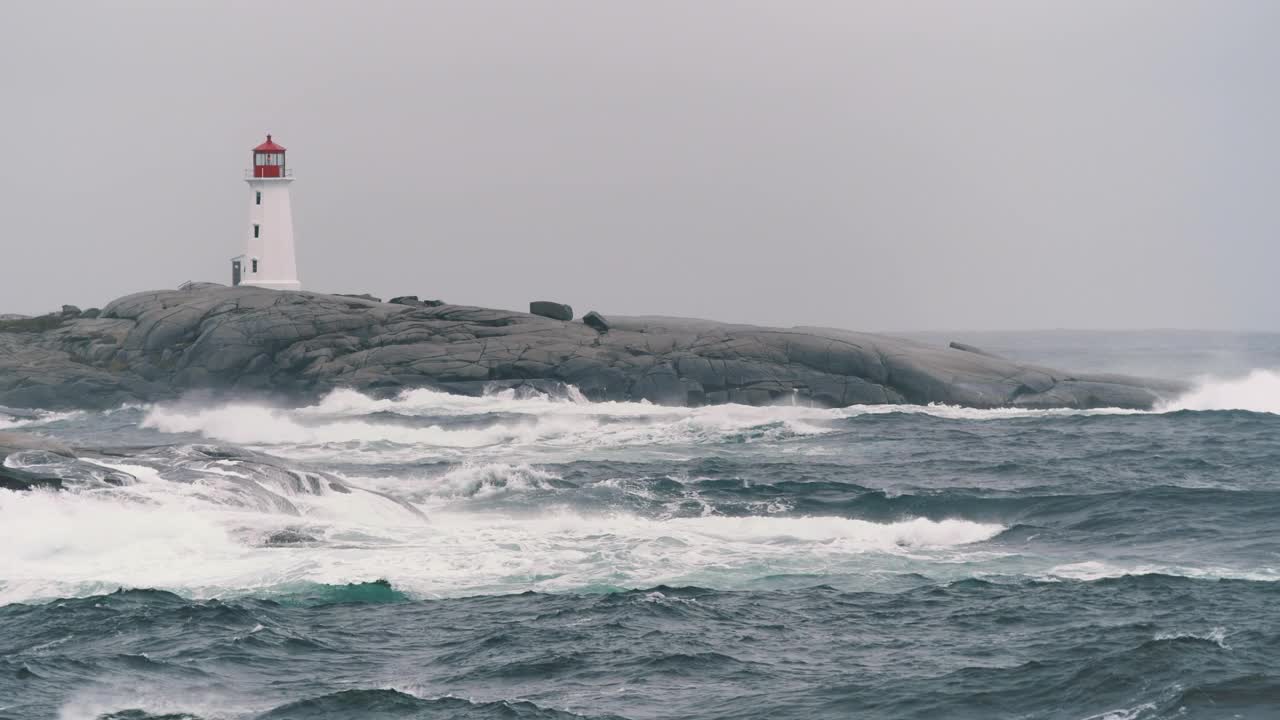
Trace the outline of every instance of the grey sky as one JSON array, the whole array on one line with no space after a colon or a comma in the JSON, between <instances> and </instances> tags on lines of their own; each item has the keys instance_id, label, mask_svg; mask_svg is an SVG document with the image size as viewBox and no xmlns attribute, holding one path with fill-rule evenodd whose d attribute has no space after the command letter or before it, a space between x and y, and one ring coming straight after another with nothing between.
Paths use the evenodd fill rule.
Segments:
<instances>
[{"instance_id":1,"label":"grey sky","mask_svg":"<svg viewBox=\"0 0 1280 720\"><path fill-rule=\"evenodd\" d=\"M577 311L687 315L773 324L824 324L858 329L1144 327L1280 329L1280 1L1024 2L545 1L537 2L228 2L70 3L41 0L0 6L0 233L6 252L0 312L41 312L65 302L95 306L124 293L196 279L226 281L247 220L247 152L268 131L290 149L300 272L307 289L420 296L513 309L540 298L570 302Z\"/></svg>"}]
</instances>

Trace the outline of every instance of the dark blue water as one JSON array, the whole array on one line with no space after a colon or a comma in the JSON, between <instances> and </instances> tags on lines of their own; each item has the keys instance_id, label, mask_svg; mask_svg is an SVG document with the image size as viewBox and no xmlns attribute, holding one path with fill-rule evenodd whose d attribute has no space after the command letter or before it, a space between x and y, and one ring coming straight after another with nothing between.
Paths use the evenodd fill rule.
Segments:
<instances>
[{"instance_id":1,"label":"dark blue water","mask_svg":"<svg viewBox=\"0 0 1280 720\"><path fill-rule=\"evenodd\" d=\"M11 420L14 431L48 435L75 447L76 459L29 452L9 462L66 476L62 493L0 493L0 718L848 718L1280 718L1280 414L1280 377L1257 374L1215 383L1160 413L974 411L957 409L661 408L507 396L472 399L419 393L389 402L340 393L309 409L172 406ZM1140 347L1095 353L1102 370L1143 357ZM1213 351L1179 335L1190 359Z\"/></svg>"}]
</instances>

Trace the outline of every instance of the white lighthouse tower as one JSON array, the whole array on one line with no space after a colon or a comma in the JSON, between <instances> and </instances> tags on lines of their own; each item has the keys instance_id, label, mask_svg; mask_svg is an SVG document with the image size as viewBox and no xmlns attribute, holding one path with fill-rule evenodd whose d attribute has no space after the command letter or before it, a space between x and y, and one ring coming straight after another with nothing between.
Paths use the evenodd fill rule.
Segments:
<instances>
[{"instance_id":1,"label":"white lighthouse tower","mask_svg":"<svg viewBox=\"0 0 1280 720\"><path fill-rule=\"evenodd\" d=\"M249 285L282 290L297 290L301 288L297 273L289 186L294 179L285 162L286 149L273 141L270 134L265 142L253 148L253 168L246 178L249 188L250 213L243 254L232 259L232 285Z\"/></svg>"}]
</instances>

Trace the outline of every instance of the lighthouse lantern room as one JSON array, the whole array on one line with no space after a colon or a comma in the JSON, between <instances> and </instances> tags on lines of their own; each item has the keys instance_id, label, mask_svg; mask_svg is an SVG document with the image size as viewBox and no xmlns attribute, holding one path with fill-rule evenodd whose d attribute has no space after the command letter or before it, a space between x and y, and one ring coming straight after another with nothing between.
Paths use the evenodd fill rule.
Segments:
<instances>
[{"instance_id":1,"label":"lighthouse lantern room","mask_svg":"<svg viewBox=\"0 0 1280 720\"><path fill-rule=\"evenodd\" d=\"M253 175L257 178L277 178L286 176L285 165L285 157L286 149L273 141L269 133L265 142L254 148L253 153L254 166Z\"/></svg>"},{"instance_id":2,"label":"lighthouse lantern room","mask_svg":"<svg viewBox=\"0 0 1280 720\"><path fill-rule=\"evenodd\" d=\"M297 274L289 187L293 178L286 164L286 149L267 136L266 141L252 149L253 168L246 178L249 188L249 223L246 229L243 254L232 259L232 285L249 285L284 290L297 290L301 288Z\"/></svg>"}]
</instances>

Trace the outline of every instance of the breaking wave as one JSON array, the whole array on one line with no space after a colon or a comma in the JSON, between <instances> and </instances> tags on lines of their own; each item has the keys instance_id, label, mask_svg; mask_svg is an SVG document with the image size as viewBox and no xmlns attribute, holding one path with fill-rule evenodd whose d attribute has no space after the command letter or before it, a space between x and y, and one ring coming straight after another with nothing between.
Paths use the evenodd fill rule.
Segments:
<instances>
[{"instance_id":1,"label":"breaking wave","mask_svg":"<svg viewBox=\"0 0 1280 720\"><path fill-rule=\"evenodd\" d=\"M152 406L141 425L168 433L189 433L220 441L259 446L312 446L343 443L379 443L415 447L425 454L503 446L605 447L774 440L829 432L831 422L847 415L841 411L791 406L773 407L725 405L696 408L665 407L644 403L591 403L540 397L519 398L508 392L478 399L422 390L408 392L394 400L376 400L345 389L328 395L316 405L293 409L238 403L199 408L181 404Z\"/></svg>"},{"instance_id":2,"label":"breaking wave","mask_svg":"<svg viewBox=\"0 0 1280 720\"><path fill-rule=\"evenodd\" d=\"M729 404L693 408L661 406L645 402L586 402L576 392L561 398L504 391L481 397L458 396L429 390L411 390L391 399L373 399L350 390L336 390L309 407L283 408L240 402L201 407L182 403L149 406L141 426L167 433L193 434L206 439L267 448L295 457L313 457L296 449L375 444L380 454L392 447L413 448L413 457L457 457L470 451L528 448L586 450L608 448L772 442L816 436L841 430L841 421L856 417L895 414L918 414L956 420L1001 420L1023 418L1129 414L1136 411L1117 409L1082 410L976 409L950 406L876 405L832 409L794 405L753 406ZM407 460L403 454L394 456L397 461Z\"/></svg>"},{"instance_id":3,"label":"breaking wave","mask_svg":"<svg viewBox=\"0 0 1280 720\"><path fill-rule=\"evenodd\" d=\"M83 412L79 411L57 412L38 410L17 409L0 407L0 430L28 427L35 427L83 416Z\"/></svg>"},{"instance_id":4,"label":"breaking wave","mask_svg":"<svg viewBox=\"0 0 1280 720\"><path fill-rule=\"evenodd\" d=\"M1186 410L1198 411L1209 410L1240 410L1265 413L1280 414L1280 372L1271 370L1255 369L1245 376L1231 379L1211 378L1201 378L1190 392L1158 408L1163 412Z\"/></svg>"},{"instance_id":5,"label":"breaking wave","mask_svg":"<svg viewBox=\"0 0 1280 720\"><path fill-rule=\"evenodd\" d=\"M774 572L821 573L842 567L849 573L876 563L875 556L896 557L895 563L924 563L994 537L1005 529L1000 524L914 518L885 524L838 517L696 517L661 519L621 514L592 516L565 509L525 516L471 511L436 511L425 524L391 507L359 509L342 496L320 499L299 517L196 502L182 495L152 496L150 502L130 502L113 493L0 493L0 543L7 547L0 571L0 603L107 592L121 586L159 588L194 597L252 594L306 583L336 585L383 580L420 597L440 597L528 590L583 590L604 584L615 587L701 583L743 588ZM518 470L499 481L496 469L479 469L450 480L463 493L522 476ZM305 540L274 544L270 538L286 532Z\"/></svg>"},{"instance_id":6,"label":"breaking wave","mask_svg":"<svg viewBox=\"0 0 1280 720\"><path fill-rule=\"evenodd\" d=\"M1244 378L1206 380L1159 412L997 409L922 406L677 408L642 403L587 403L570 389L556 394L504 391L473 398L420 390L380 399L340 390L299 409L251 403L165 403L101 413L57 414L0 409L0 420L23 438L0 471L7 488L0 491L0 678L0 716L98 719L426 717L651 717L655 707L679 717L989 716L994 706L1016 715L1128 720L1214 712L1266 717L1276 698L1274 633L1262 620L1280 595L1274 520L1279 512L1280 379L1260 370Z\"/></svg>"}]
</instances>

